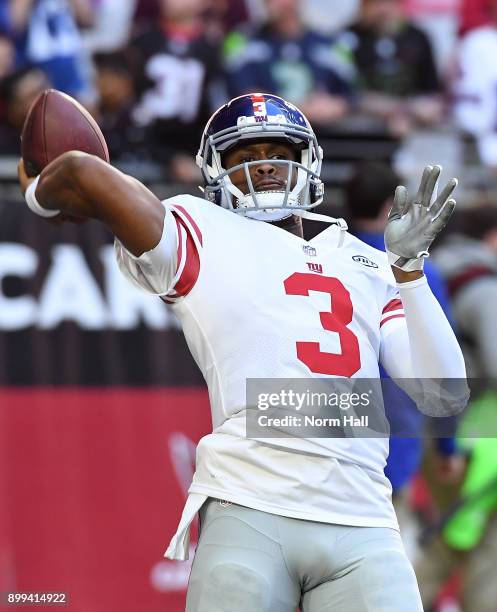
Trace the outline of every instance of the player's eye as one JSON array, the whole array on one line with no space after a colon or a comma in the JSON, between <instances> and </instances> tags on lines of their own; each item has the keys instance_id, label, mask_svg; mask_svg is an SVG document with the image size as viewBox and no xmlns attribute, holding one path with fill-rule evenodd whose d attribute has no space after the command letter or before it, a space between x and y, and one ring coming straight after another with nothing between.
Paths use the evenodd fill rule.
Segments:
<instances>
[{"instance_id":1,"label":"player's eye","mask_svg":"<svg viewBox=\"0 0 497 612\"><path fill-rule=\"evenodd\" d=\"M255 161L255 158L250 156L245 156L241 158L240 163L245 163Z\"/></svg>"}]
</instances>

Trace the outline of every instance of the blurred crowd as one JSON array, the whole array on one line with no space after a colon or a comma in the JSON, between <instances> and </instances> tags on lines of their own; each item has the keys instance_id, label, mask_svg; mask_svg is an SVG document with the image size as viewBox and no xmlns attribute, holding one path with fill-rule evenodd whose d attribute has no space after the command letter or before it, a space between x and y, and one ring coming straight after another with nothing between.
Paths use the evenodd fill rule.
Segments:
<instances>
[{"instance_id":1,"label":"blurred crowd","mask_svg":"<svg viewBox=\"0 0 497 612\"><path fill-rule=\"evenodd\" d=\"M402 139L416 129L449 125L474 137L483 163L492 168L497 166L497 70L489 59L497 47L497 1L489 0L252 0L0 0L0 155L18 153L18 133L29 105L38 92L51 85L76 97L89 108L101 123L113 160L151 161L158 165L164 178L187 183L199 180L193 160L201 130L211 113L228 98L251 91L271 91L300 106L319 130L334 129L347 117L366 117L381 124L387 133Z\"/></svg>"},{"instance_id":2,"label":"blurred crowd","mask_svg":"<svg viewBox=\"0 0 497 612\"><path fill-rule=\"evenodd\" d=\"M300 106L320 134L349 125L379 125L390 137L401 140L418 130L448 130L473 140L479 164L493 174L497 166L497 0L167 0L0 0L0 156L19 155L19 134L29 106L38 93L51 86L71 94L89 108L102 127L114 163L148 164L158 169L160 178L177 183L199 183L200 175L194 161L201 131L212 112L229 98L251 91L273 92ZM428 280L463 342L473 386L472 424L456 424L453 437L437 440L427 452L420 438L393 441L388 469L398 513L412 526L414 506L429 528L422 547L417 546L417 572L427 611L436 609L439 590L455 571L459 578L456 588L464 612L496 612L497 608L497 436L497 389L497 345L494 321L497 290L497 198L489 193L470 203L458 217L427 268ZM370 162L357 165L345 186L345 203L352 230L369 244L383 249L382 237L393 190L403 180L388 163ZM464 427L476 427L477 435L464 434Z\"/></svg>"}]
</instances>

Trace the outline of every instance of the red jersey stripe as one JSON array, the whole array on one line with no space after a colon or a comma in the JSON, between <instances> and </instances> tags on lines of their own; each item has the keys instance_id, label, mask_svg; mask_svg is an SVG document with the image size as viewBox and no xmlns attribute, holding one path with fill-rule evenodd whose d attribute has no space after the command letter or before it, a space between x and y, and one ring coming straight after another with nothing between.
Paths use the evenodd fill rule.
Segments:
<instances>
[{"instance_id":1,"label":"red jersey stripe","mask_svg":"<svg viewBox=\"0 0 497 612\"><path fill-rule=\"evenodd\" d=\"M202 234L198 226L194 220L184 207L176 205L174 208L180 211L187 219L191 225L196 234L201 246L202 245L203 247ZM188 228L185 228L187 231L188 233Z\"/></svg>"},{"instance_id":2,"label":"red jersey stripe","mask_svg":"<svg viewBox=\"0 0 497 612\"><path fill-rule=\"evenodd\" d=\"M174 288L174 294L170 294L168 298L184 297L192 290L198 278L200 270L200 257L194 240L191 235L189 230L184 221L178 216L174 215L178 228L178 233L180 233L179 227L181 226L186 232L186 260L180 276ZM179 237L178 254L178 265L181 264L180 253L181 241Z\"/></svg>"},{"instance_id":3,"label":"red jersey stripe","mask_svg":"<svg viewBox=\"0 0 497 612\"><path fill-rule=\"evenodd\" d=\"M380 328L387 322L393 319L400 318L405 318L405 315L403 314L394 314L396 315L392 315L384 319L380 322Z\"/></svg>"},{"instance_id":4,"label":"red jersey stripe","mask_svg":"<svg viewBox=\"0 0 497 612\"><path fill-rule=\"evenodd\" d=\"M177 274L179 268L180 268L182 261L182 240L181 227L182 227L178 218L174 215L173 216L174 218L176 223L177 235L178 244L177 249L177 265L176 272Z\"/></svg>"},{"instance_id":5,"label":"red jersey stripe","mask_svg":"<svg viewBox=\"0 0 497 612\"><path fill-rule=\"evenodd\" d=\"M387 303L383 309L382 314L395 310L402 309L403 307L402 301L398 298L393 299Z\"/></svg>"}]
</instances>

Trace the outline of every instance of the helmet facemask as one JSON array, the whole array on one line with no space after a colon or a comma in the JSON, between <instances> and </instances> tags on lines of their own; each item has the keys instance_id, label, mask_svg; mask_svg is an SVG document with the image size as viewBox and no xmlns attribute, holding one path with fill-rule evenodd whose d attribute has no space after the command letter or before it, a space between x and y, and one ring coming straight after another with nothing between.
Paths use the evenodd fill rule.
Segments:
<instances>
[{"instance_id":1,"label":"helmet facemask","mask_svg":"<svg viewBox=\"0 0 497 612\"><path fill-rule=\"evenodd\" d=\"M236 213L255 219L269 221L276 221L315 207L322 202L324 189L319 176L322 162L322 151L311 128L288 123L283 115L269 116L267 121L259 121L254 117L239 116L236 126L215 133L203 139L202 148L197 157L197 163L201 167L206 182L205 193L206 198ZM272 140L284 142L299 150L301 155L300 161L286 160L261 160L245 162L228 169L223 166L222 157L228 151L248 141L252 142L258 140ZM250 168L265 163L288 166L285 190L256 191L250 173ZM244 193L231 181L231 176L240 169L244 170L249 193ZM297 178L292 188L295 174Z\"/></svg>"}]
</instances>

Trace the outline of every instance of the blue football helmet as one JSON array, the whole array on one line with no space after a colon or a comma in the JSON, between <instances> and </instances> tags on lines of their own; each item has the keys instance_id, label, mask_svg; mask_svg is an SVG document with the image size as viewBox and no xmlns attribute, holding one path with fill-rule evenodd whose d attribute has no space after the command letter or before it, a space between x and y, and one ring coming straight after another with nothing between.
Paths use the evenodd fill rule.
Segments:
<instances>
[{"instance_id":1,"label":"blue football helmet","mask_svg":"<svg viewBox=\"0 0 497 612\"><path fill-rule=\"evenodd\" d=\"M275 95L255 93L236 97L216 111L207 124L203 134L196 162L202 170L205 183L204 194L207 199L239 214L259 220L274 221L283 219L293 214L306 217L306 211L320 204L323 200L324 188L320 175L323 155L311 125L302 112L292 104ZM270 160L271 164L285 165L288 170L286 185L283 191L255 191L248 168L262 164L262 160L246 162L229 169L223 168L222 155L243 141L253 141L257 139L281 140L290 144L300 153L300 161L282 160ZM245 194L232 183L230 176L243 167L250 191ZM292 189L292 183L296 173L296 180Z\"/></svg>"}]
</instances>

